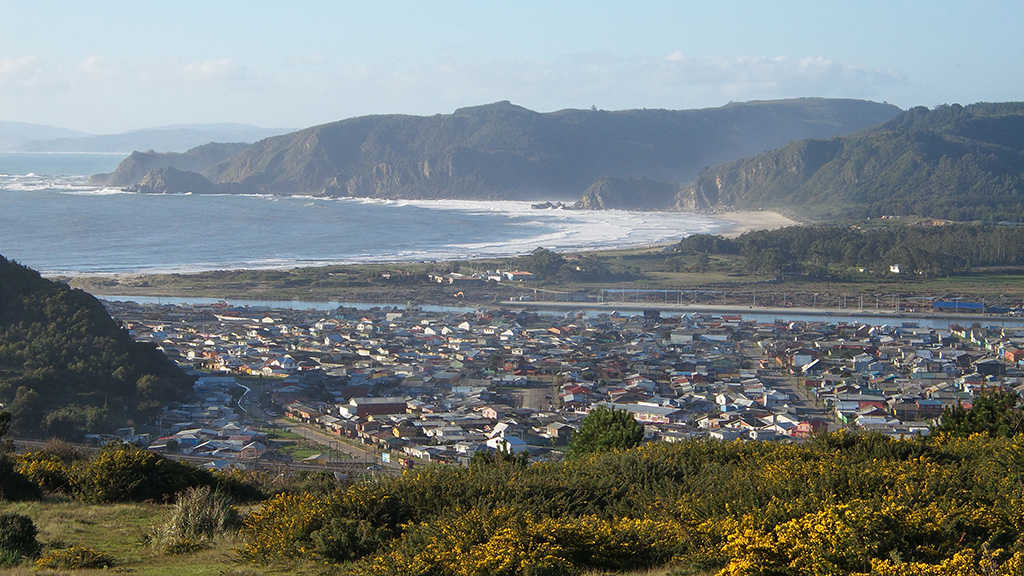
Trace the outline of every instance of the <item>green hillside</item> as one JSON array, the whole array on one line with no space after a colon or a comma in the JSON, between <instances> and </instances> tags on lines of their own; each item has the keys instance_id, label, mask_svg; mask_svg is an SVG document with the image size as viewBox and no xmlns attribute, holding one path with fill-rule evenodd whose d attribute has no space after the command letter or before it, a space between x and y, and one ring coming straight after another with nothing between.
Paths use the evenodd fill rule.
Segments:
<instances>
[{"instance_id":1,"label":"green hillside","mask_svg":"<svg viewBox=\"0 0 1024 576\"><path fill-rule=\"evenodd\" d=\"M76 438L87 432L109 432L113 428L140 422L155 412L162 403L179 396L190 387L188 379L151 344L137 343L109 316L99 301L85 292L46 280L34 271L0 256L0 400L12 414L13 431L20 435Z\"/></svg>"},{"instance_id":2,"label":"green hillside","mask_svg":"<svg viewBox=\"0 0 1024 576\"><path fill-rule=\"evenodd\" d=\"M1024 103L984 103L967 106L949 105L930 110L920 107L909 110L881 126L856 135L824 140L801 140L780 149L703 171L695 183L682 192L679 203L682 208L782 208L811 216L874 217L886 215L913 215L961 220L1019 220L1024 218Z\"/></svg>"}]
</instances>

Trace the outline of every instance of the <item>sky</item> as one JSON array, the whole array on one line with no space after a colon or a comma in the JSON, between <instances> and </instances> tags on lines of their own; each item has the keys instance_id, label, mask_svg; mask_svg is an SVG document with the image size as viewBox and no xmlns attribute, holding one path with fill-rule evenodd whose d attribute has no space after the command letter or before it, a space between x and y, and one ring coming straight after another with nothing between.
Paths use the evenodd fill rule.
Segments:
<instances>
[{"instance_id":1,"label":"sky","mask_svg":"<svg viewBox=\"0 0 1024 576\"><path fill-rule=\"evenodd\" d=\"M864 98L903 106L1024 99L1024 44L1016 27L1024 20L1024 2L1014 1L736 1L441 1L189 1L160 2L0 0L0 120L40 123L100 133L172 124L239 122L275 128L297 128L358 115L386 113L426 114L449 113L458 107L507 100L541 112L567 108L693 108L719 106L734 101L809 96Z\"/></svg>"}]
</instances>

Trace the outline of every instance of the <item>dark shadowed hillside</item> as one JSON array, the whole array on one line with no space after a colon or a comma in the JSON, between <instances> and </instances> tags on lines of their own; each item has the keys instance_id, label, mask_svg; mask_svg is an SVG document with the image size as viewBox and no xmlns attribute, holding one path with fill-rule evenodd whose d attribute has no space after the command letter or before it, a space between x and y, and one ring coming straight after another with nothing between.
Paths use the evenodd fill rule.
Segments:
<instances>
[{"instance_id":1,"label":"dark shadowed hillside","mask_svg":"<svg viewBox=\"0 0 1024 576\"><path fill-rule=\"evenodd\" d=\"M1020 220L1024 215L1024 103L983 104L967 106L951 105L935 109L913 108L879 127L860 134L828 140L803 140L773 151L703 171L697 181L681 194L680 207L691 209L728 207L745 208L783 207L816 216L839 215L847 216L916 215L956 219Z\"/></svg>"},{"instance_id":2,"label":"dark shadowed hillside","mask_svg":"<svg viewBox=\"0 0 1024 576\"><path fill-rule=\"evenodd\" d=\"M183 171L197 172L223 161L246 148L249 144L241 143L209 143L191 149L182 153L172 153L144 152L134 151L129 157L122 161L114 173L94 175L91 179L94 184L114 186L126 186L139 183L149 172L167 168L173 168Z\"/></svg>"},{"instance_id":3,"label":"dark shadowed hillside","mask_svg":"<svg viewBox=\"0 0 1024 576\"><path fill-rule=\"evenodd\" d=\"M597 180L586 189L578 204L578 208L595 210L608 209L646 210L664 210L673 203L679 190L678 185L645 178L609 178L605 177Z\"/></svg>"},{"instance_id":4,"label":"dark shadowed hillside","mask_svg":"<svg viewBox=\"0 0 1024 576\"><path fill-rule=\"evenodd\" d=\"M801 138L834 136L860 130L891 119L899 110L893 106L856 100L800 99L735 104L704 110L630 110L622 111L568 110L542 114L505 102L460 109L451 114L425 117L393 115L352 118L260 141L222 162L211 162L199 168L174 165L178 169L196 171L228 192L404 198L577 198L596 179L607 176L621 178L641 177L670 182L691 181L702 167L753 154ZM145 176L135 165L125 164L109 180L120 185L138 184ZM171 188L162 191L184 192Z\"/></svg>"},{"instance_id":5,"label":"dark shadowed hillside","mask_svg":"<svg viewBox=\"0 0 1024 576\"><path fill-rule=\"evenodd\" d=\"M0 401L12 415L15 432L22 435L76 438L87 432L109 432L112 428L139 422L154 413L164 402L181 397L189 390L189 379L151 344L137 343L109 316L99 301L85 292L43 279L34 271L0 256Z\"/></svg>"}]
</instances>

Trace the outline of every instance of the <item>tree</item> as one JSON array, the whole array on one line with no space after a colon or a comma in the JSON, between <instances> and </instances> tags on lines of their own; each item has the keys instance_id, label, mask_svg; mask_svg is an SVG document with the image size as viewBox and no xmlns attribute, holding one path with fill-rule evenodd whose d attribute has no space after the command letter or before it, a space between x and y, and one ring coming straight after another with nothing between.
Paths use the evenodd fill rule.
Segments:
<instances>
[{"instance_id":1,"label":"tree","mask_svg":"<svg viewBox=\"0 0 1024 576\"><path fill-rule=\"evenodd\" d=\"M4 454L13 452L14 450L13 442L9 439L4 438L10 430L11 413L5 411L0 413L0 458Z\"/></svg>"},{"instance_id":2,"label":"tree","mask_svg":"<svg viewBox=\"0 0 1024 576\"><path fill-rule=\"evenodd\" d=\"M521 257L519 261L531 272L540 278L549 279L554 277L560 270L565 262L564 258L559 254L545 248L538 247L528 255Z\"/></svg>"},{"instance_id":3,"label":"tree","mask_svg":"<svg viewBox=\"0 0 1024 576\"><path fill-rule=\"evenodd\" d=\"M40 497L39 488L16 470L13 455L14 446L10 440L3 440L10 427L11 416L10 412L0 412L0 500L26 500ZM3 554L5 534L9 527L0 521L0 558Z\"/></svg>"},{"instance_id":4,"label":"tree","mask_svg":"<svg viewBox=\"0 0 1024 576\"><path fill-rule=\"evenodd\" d=\"M14 398L10 405L11 419L11 426L16 433L33 432L38 431L42 418L42 400L40 394L33 388L26 386L19 386L16 390Z\"/></svg>"},{"instance_id":5,"label":"tree","mask_svg":"<svg viewBox=\"0 0 1024 576\"><path fill-rule=\"evenodd\" d=\"M500 449L496 450L483 450L475 452L470 459L469 467L506 466L523 467L529 465L529 454L525 451L518 454L514 454L507 450Z\"/></svg>"},{"instance_id":6,"label":"tree","mask_svg":"<svg viewBox=\"0 0 1024 576\"><path fill-rule=\"evenodd\" d=\"M935 427L936 431L965 436L975 433L985 433L992 436L1010 437L1021 431L1022 416L1021 411L1017 408L1018 398L1015 393L997 390L981 393L975 397L971 408L967 410L960 406L945 409L939 425Z\"/></svg>"},{"instance_id":7,"label":"tree","mask_svg":"<svg viewBox=\"0 0 1024 576\"><path fill-rule=\"evenodd\" d=\"M569 457L575 457L601 451L632 448L640 444L644 437L644 428L635 421L629 412L603 406L597 406L592 409L584 419L579 430L573 435L569 448Z\"/></svg>"}]
</instances>

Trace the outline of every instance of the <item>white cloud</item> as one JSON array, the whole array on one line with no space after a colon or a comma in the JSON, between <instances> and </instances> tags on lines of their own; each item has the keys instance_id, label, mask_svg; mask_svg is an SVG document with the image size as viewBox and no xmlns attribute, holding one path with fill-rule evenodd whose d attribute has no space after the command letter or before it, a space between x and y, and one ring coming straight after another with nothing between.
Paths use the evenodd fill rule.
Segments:
<instances>
[{"instance_id":1,"label":"white cloud","mask_svg":"<svg viewBox=\"0 0 1024 576\"><path fill-rule=\"evenodd\" d=\"M237 74L238 68L232 59L228 58L220 58L186 63L182 69L185 75L195 78L213 78L229 76Z\"/></svg>"},{"instance_id":2,"label":"white cloud","mask_svg":"<svg viewBox=\"0 0 1024 576\"><path fill-rule=\"evenodd\" d=\"M98 56L88 56L79 63L79 70L85 72L92 72L102 68L102 58Z\"/></svg>"},{"instance_id":3,"label":"white cloud","mask_svg":"<svg viewBox=\"0 0 1024 576\"><path fill-rule=\"evenodd\" d=\"M185 80L196 82L214 84L223 89L242 89L253 88L265 79L246 65L238 62L231 58L216 58L189 62L181 66L181 73Z\"/></svg>"},{"instance_id":4,"label":"white cloud","mask_svg":"<svg viewBox=\"0 0 1024 576\"><path fill-rule=\"evenodd\" d=\"M105 61L101 56L91 55L81 60L78 66L78 71L83 74L89 76L103 76L109 74L110 70Z\"/></svg>"},{"instance_id":5,"label":"white cloud","mask_svg":"<svg viewBox=\"0 0 1024 576\"><path fill-rule=\"evenodd\" d=\"M40 82L42 74L42 65L38 58L31 56L0 58L0 86L7 87L28 87L36 85Z\"/></svg>"},{"instance_id":6,"label":"white cloud","mask_svg":"<svg viewBox=\"0 0 1024 576\"><path fill-rule=\"evenodd\" d=\"M803 93L809 95L827 95L846 94L863 97L877 94L883 89L906 81L905 76L888 71L864 68L841 62L822 56L810 56L798 58L781 57L687 58L674 51L667 57L662 72L665 79L673 84L714 90L718 86L725 91L741 93L750 98L774 97L784 93ZM764 90L770 90L772 94L759 94Z\"/></svg>"}]
</instances>

